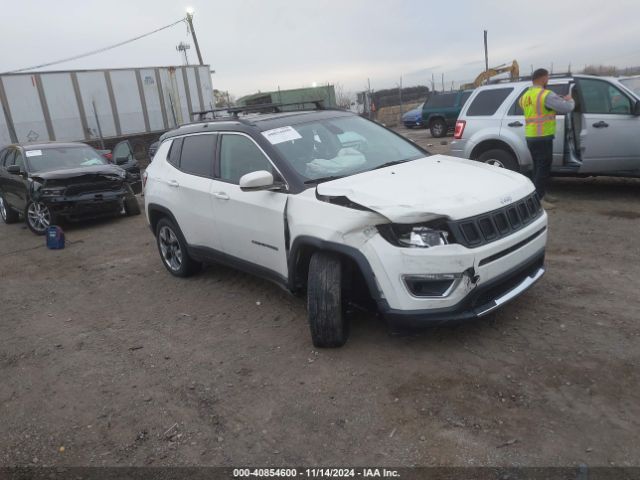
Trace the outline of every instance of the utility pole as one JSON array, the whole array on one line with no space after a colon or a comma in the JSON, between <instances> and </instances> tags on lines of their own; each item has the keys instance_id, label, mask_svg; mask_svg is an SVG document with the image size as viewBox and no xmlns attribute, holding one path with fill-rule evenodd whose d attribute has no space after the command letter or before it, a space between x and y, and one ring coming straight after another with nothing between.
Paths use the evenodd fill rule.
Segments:
<instances>
[{"instance_id":1,"label":"utility pole","mask_svg":"<svg viewBox=\"0 0 640 480\"><path fill-rule=\"evenodd\" d=\"M444 77L444 73L441 74L442 91L443 93L445 90Z\"/></svg>"},{"instance_id":2,"label":"utility pole","mask_svg":"<svg viewBox=\"0 0 640 480\"><path fill-rule=\"evenodd\" d=\"M403 108L402 89L402 74L400 77L399 89L399 93L400 111L400 115L402 118L403 112Z\"/></svg>"},{"instance_id":3,"label":"utility pole","mask_svg":"<svg viewBox=\"0 0 640 480\"><path fill-rule=\"evenodd\" d=\"M484 30L484 41L485 61L485 71L487 71L489 70L488 65L488 46L487 37L488 33L487 30Z\"/></svg>"},{"instance_id":4,"label":"utility pole","mask_svg":"<svg viewBox=\"0 0 640 480\"><path fill-rule=\"evenodd\" d=\"M434 75L432 72L431 85L431 91L434 92L435 90L435 82Z\"/></svg>"},{"instance_id":5,"label":"utility pole","mask_svg":"<svg viewBox=\"0 0 640 480\"><path fill-rule=\"evenodd\" d=\"M186 18L193 40L196 50L199 62L200 65L204 65L197 38L193 25L193 16L194 12L193 9L187 9Z\"/></svg>"}]
</instances>

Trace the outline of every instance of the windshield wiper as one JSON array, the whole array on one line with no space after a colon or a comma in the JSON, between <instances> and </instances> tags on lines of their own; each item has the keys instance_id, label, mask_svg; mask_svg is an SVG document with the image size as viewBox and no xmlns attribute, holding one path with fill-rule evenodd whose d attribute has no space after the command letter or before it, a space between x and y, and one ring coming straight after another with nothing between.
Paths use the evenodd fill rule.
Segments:
<instances>
[{"instance_id":1,"label":"windshield wiper","mask_svg":"<svg viewBox=\"0 0 640 480\"><path fill-rule=\"evenodd\" d=\"M327 181L335 180L337 179L344 178L344 175L333 175L335 176L318 177L320 178L312 179L302 182L305 184L312 184L321 183Z\"/></svg>"},{"instance_id":2,"label":"windshield wiper","mask_svg":"<svg viewBox=\"0 0 640 480\"><path fill-rule=\"evenodd\" d=\"M409 161L410 160L398 160L394 161L391 161L378 166L372 169L373 170L385 168L391 166L392 166Z\"/></svg>"}]
</instances>

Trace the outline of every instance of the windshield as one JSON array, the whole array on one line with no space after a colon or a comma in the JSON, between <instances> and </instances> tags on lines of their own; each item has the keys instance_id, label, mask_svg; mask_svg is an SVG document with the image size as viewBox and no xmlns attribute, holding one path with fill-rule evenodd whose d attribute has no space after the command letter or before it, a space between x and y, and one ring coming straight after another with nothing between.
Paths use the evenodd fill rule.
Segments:
<instances>
[{"instance_id":1,"label":"windshield","mask_svg":"<svg viewBox=\"0 0 640 480\"><path fill-rule=\"evenodd\" d=\"M38 150L38 149L25 151L29 167L32 172L39 172L75 168L98 165L103 165L108 163L105 158L92 148L88 146L77 146L72 147L57 147Z\"/></svg>"},{"instance_id":2,"label":"windshield","mask_svg":"<svg viewBox=\"0 0 640 480\"><path fill-rule=\"evenodd\" d=\"M635 78L620 79L620 82L626 87L639 97L640 97L640 77L633 77Z\"/></svg>"},{"instance_id":3,"label":"windshield","mask_svg":"<svg viewBox=\"0 0 640 480\"><path fill-rule=\"evenodd\" d=\"M388 163L413 160L424 157L425 153L410 142L396 135L380 125L357 116L350 116L315 121L271 130L263 133L291 166L308 182L327 177L340 177L375 169Z\"/></svg>"}]
</instances>

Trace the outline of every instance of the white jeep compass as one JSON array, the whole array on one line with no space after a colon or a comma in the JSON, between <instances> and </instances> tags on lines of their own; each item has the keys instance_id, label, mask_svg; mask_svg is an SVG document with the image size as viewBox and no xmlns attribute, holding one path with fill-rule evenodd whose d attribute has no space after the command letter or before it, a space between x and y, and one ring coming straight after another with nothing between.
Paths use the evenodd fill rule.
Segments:
<instances>
[{"instance_id":1,"label":"white jeep compass","mask_svg":"<svg viewBox=\"0 0 640 480\"><path fill-rule=\"evenodd\" d=\"M165 267L176 277L194 273L203 262L227 264L277 282L293 293L307 295L309 325L315 347L343 346L348 336L348 314L352 306L374 307L392 325L425 326L467 320L485 315L527 290L543 275L547 220L529 179L517 173L472 161L428 153L397 134L369 120L344 111L318 110L247 115L184 126L164 135L153 160L145 174L145 211Z\"/></svg>"}]
</instances>

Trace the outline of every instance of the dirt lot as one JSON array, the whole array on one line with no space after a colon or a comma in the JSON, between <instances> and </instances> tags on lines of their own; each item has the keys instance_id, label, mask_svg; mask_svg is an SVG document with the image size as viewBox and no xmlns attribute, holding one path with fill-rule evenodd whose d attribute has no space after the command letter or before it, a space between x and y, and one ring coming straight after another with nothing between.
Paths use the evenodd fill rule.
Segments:
<instances>
[{"instance_id":1,"label":"dirt lot","mask_svg":"<svg viewBox=\"0 0 640 480\"><path fill-rule=\"evenodd\" d=\"M87 223L67 228L67 249L47 251L42 240L20 225L0 225L0 410L0 463L51 465L423 465L640 465L640 337L638 280L640 276L640 182L627 179L554 180L552 191L561 200L550 216L550 241L547 258L548 274L531 291L490 318L455 328L429 330L411 336L391 337L380 321L365 315L354 323L351 339L343 349L314 351L306 324L304 303L269 283L223 267L211 267L189 280L173 279L163 268L143 216ZM410 135L440 151L449 148L420 130Z\"/></svg>"}]
</instances>

